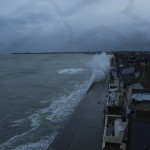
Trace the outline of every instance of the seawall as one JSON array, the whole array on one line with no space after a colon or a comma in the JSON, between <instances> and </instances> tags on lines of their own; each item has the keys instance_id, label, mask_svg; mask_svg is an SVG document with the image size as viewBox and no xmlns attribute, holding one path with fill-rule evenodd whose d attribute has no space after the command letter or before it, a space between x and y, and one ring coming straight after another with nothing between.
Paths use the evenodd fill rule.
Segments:
<instances>
[{"instance_id":1,"label":"seawall","mask_svg":"<svg viewBox=\"0 0 150 150\"><path fill-rule=\"evenodd\" d=\"M107 83L103 83L99 82L100 83L95 83L86 94L81 101L77 108L71 116L70 118L64 127L59 133L49 147L48 150L101 150L102 144L103 127L104 111L104 102L106 101L107 89Z\"/></svg>"}]
</instances>

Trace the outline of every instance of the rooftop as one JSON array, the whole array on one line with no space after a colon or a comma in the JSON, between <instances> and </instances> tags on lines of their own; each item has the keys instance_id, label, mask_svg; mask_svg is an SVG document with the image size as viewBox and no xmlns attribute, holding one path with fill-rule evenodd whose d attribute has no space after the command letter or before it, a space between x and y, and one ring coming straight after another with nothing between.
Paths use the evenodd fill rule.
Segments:
<instances>
[{"instance_id":1,"label":"rooftop","mask_svg":"<svg viewBox=\"0 0 150 150\"><path fill-rule=\"evenodd\" d=\"M129 126L130 130L129 131L129 149L132 150L149 150L150 148L150 122L142 121L134 120L132 119Z\"/></svg>"}]
</instances>

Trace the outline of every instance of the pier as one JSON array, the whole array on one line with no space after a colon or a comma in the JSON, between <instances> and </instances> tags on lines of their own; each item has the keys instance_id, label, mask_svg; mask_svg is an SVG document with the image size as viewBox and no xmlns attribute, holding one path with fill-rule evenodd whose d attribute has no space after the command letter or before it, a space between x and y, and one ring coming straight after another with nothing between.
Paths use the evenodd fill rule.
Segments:
<instances>
[{"instance_id":1,"label":"pier","mask_svg":"<svg viewBox=\"0 0 150 150\"><path fill-rule=\"evenodd\" d=\"M100 82L93 85L88 92L83 98L77 108L71 116L67 123L66 124L60 131L52 143L49 147L48 150L101 150L102 148L103 129L104 127L104 104L106 101L106 96L108 92L108 85L105 83Z\"/></svg>"}]
</instances>

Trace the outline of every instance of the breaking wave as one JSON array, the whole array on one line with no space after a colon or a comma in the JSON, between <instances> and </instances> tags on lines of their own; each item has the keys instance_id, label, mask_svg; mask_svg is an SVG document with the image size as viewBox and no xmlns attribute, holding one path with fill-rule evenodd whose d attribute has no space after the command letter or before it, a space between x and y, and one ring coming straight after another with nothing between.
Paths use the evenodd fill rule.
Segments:
<instances>
[{"instance_id":1,"label":"breaking wave","mask_svg":"<svg viewBox=\"0 0 150 150\"><path fill-rule=\"evenodd\" d=\"M110 61L112 57L111 55L107 55L106 53L102 53L99 55L95 55L92 59L90 63L88 64L91 69L91 72L92 74L90 82L88 88L89 89L94 82L98 82L106 78L110 69Z\"/></svg>"},{"instance_id":2,"label":"breaking wave","mask_svg":"<svg viewBox=\"0 0 150 150\"><path fill-rule=\"evenodd\" d=\"M38 109L37 110L33 112L29 112L27 116L26 117L19 120L13 121L13 122L11 126L13 128L19 127L18 128L24 124L30 124L29 129L26 130L13 136L5 142L0 145L0 149L3 150L7 149L11 147L12 149L13 150L46 150L57 134L58 131L56 127L54 133L50 133L50 135L39 138L37 141L33 141L33 142L29 141L29 143L22 143L22 145L17 144L20 143L25 139L26 139L30 136L35 136L36 135L36 131L43 127L44 126L45 128L45 121L48 125L51 124L61 124L61 122L66 120L71 114L79 103L84 95L87 89L87 87L91 87L92 83L97 82L105 78L107 75L109 71L110 67L110 61L111 57L110 56L105 54L105 53L100 54L102 55L95 55L92 59L88 65L91 69L92 74L91 79L89 85L89 80L84 81L79 84L79 81L74 84L74 87L72 91L69 90L66 94L64 92L62 96L55 97L56 99L41 100L40 103L44 105L46 107ZM83 73L81 72L85 71L85 70L81 68L65 68L67 69L62 69L57 72L60 74L71 75Z\"/></svg>"},{"instance_id":3,"label":"breaking wave","mask_svg":"<svg viewBox=\"0 0 150 150\"><path fill-rule=\"evenodd\" d=\"M68 118L74 110L82 98L86 91L86 88L88 84L88 81L85 81L80 84L76 84L74 85L74 89L72 92L68 92L68 94L66 94L52 101L52 103L48 106L44 108L42 108L36 111L35 113L31 114L26 118L20 119L12 122L11 128L12 127L18 127L24 124L25 123L30 122L30 126L31 128L29 130L22 133L14 136L9 139L5 142L0 145L0 149L3 150L8 149L6 148L12 147L18 142L26 138L30 135L33 135L41 126L43 117L48 121L52 122L53 123L60 123ZM46 150L57 134L58 130L57 127L54 132L48 136L44 137L43 137L38 141L21 145L20 145L13 149L14 150ZM45 101L48 103L49 100Z\"/></svg>"},{"instance_id":4,"label":"breaking wave","mask_svg":"<svg viewBox=\"0 0 150 150\"><path fill-rule=\"evenodd\" d=\"M78 74L80 73L84 70L82 68L70 68L66 69L62 69L57 72L60 74L69 74L67 75Z\"/></svg>"},{"instance_id":5,"label":"breaking wave","mask_svg":"<svg viewBox=\"0 0 150 150\"><path fill-rule=\"evenodd\" d=\"M49 144L52 142L56 135L56 133L54 133L51 137L47 137L49 136L44 137L40 140L36 142L26 144L22 145L19 146L12 150L46 150L47 149Z\"/></svg>"},{"instance_id":6,"label":"breaking wave","mask_svg":"<svg viewBox=\"0 0 150 150\"><path fill-rule=\"evenodd\" d=\"M51 114L46 118L52 122L57 122L65 120L74 110L74 109L78 104L82 98L86 91L87 85L88 85L88 81L85 81L83 84L79 85L75 85L75 90L73 91L67 95L65 95L54 101L52 103L50 106L50 108Z\"/></svg>"}]
</instances>

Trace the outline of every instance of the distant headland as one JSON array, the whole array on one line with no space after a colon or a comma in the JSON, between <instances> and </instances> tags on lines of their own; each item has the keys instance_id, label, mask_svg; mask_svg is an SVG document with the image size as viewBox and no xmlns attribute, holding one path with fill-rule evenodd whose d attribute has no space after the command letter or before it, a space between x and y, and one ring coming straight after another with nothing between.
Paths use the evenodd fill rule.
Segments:
<instances>
[{"instance_id":1,"label":"distant headland","mask_svg":"<svg viewBox=\"0 0 150 150\"><path fill-rule=\"evenodd\" d=\"M10 54L74 54L72 53L77 54L81 53L86 54L99 54L103 52L100 51L88 51L84 52L14 52Z\"/></svg>"},{"instance_id":2,"label":"distant headland","mask_svg":"<svg viewBox=\"0 0 150 150\"><path fill-rule=\"evenodd\" d=\"M136 52L137 53L150 53L149 51L134 51L136 50L132 51L128 51L120 50L117 50L113 51L80 51L82 52L78 51L76 51L72 52L74 51L68 52L69 51L65 52L57 52L59 51L55 52L14 52L10 54L102 54L100 53L104 52L108 54L121 53L129 53L127 54L131 53L131 54Z\"/></svg>"}]
</instances>

